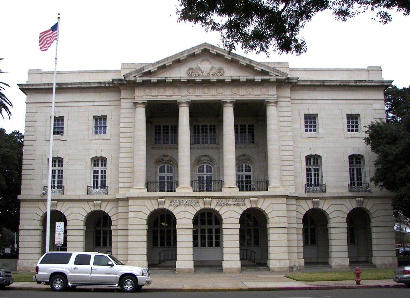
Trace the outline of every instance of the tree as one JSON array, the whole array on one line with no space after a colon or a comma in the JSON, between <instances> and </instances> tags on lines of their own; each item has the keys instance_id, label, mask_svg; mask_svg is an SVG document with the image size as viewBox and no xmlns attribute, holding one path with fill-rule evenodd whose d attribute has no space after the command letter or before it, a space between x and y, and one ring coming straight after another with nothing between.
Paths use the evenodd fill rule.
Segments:
<instances>
[{"instance_id":1,"label":"tree","mask_svg":"<svg viewBox=\"0 0 410 298\"><path fill-rule=\"evenodd\" d=\"M410 217L410 112L410 88L399 88L392 86L385 90L386 118L388 122L374 122L368 127L367 134L365 141L377 155L375 164L376 170L372 180L375 184L388 190L396 193L393 203L394 208L402 211L405 216Z\"/></svg>"},{"instance_id":2,"label":"tree","mask_svg":"<svg viewBox=\"0 0 410 298\"><path fill-rule=\"evenodd\" d=\"M376 14L376 19L383 23L389 23L392 19L390 12L395 10L407 16L410 12L410 0L404 0L180 0L180 6L177 11L180 21L187 21L200 24L208 30L220 32L224 46L230 51L235 50L236 45L240 44L245 51L268 52L270 48L281 53L291 53L300 54L306 51L306 42L299 36L299 32L312 17L320 11L331 10L337 19L344 21L363 12L370 10Z\"/></svg>"},{"instance_id":3,"label":"tree","mask_svg":"<svg viewBox=\"0 0 410 298\"><path fill-rule=\"evenodd\" d=\"M19 220L19 202L17 197L20 193L21 187L22 159L23 155L23 136L19 131L14 131L9 134L8 135L4 129L0 128L0 219L0 230L4 227L13 231L17 231Z\"/></svg>"},{"instance_id":4,"label":"tree","mask_svg":"<svg viewBox=\"0 0 410 298\"><path fill-rule=\"evenodd\" d=\"M3 87L9 87L9 85L5 83L0 81L0 114L4 119L3 110L4 110L10 118L11 114L9 107L12 107L12 103L11 102L4 93L5 88ZM0 74L5 72L3 72L0 68ZM4 59L2 58L0 58L0 61Z\"/></svg>"}]
</instances>

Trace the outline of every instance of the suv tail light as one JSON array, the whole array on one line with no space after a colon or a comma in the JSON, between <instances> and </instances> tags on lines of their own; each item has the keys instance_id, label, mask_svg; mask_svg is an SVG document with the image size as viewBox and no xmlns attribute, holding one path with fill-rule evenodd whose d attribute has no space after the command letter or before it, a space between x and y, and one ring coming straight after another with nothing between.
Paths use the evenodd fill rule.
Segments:
<instances>
[{"instance_id":1,"label":"suv tail light","mask_svg":"<svg viewBox=\"0 0 410 298\"><path fill-rule=\"evenodd\" d=\"M410 270L403 270L403 273L401 274L406 275L410 275Z\"/></svg>"},{"instance_id":2,"label":"suv tail light","mask_svg":"<svg viewBox=\"0 0 410 298\"><path fill-rule=\"evenodd\" d=\"M36 266L35 270L36 272L37 275L39 271L39 266Z\"/></svg>"}]
</instances>

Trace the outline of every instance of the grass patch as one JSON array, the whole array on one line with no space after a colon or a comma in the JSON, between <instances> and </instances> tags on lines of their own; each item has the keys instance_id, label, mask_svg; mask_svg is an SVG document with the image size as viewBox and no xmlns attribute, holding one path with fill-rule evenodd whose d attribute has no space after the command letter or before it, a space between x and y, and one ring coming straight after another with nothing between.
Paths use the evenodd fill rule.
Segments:
<instances>
[{"instance_id":1,"label":"grass patch","mask_svg":"<svg viewBox=\"0 0 410 298\"><path fill-rule=\"evenodd\" d=\"M322 272L295 272L286 274L286 277L298 281L333 281L354 280L355 278L354 269L349 271L344 271ZM362 271L361 280L373 280L392 279L394 275L394 269L366 269Z\"/></svg>"},{"instance_id":2,"label":"grass patch","mask_svg":"<svg viewBox=\"0 0 410 298\"><path fill-rule=\"evenodd\" d=\"M33 282L33 279L34 273L26 272L19 272L15 273L12 273L12 275L14 282Z\"/></svg>"}]
</instances>

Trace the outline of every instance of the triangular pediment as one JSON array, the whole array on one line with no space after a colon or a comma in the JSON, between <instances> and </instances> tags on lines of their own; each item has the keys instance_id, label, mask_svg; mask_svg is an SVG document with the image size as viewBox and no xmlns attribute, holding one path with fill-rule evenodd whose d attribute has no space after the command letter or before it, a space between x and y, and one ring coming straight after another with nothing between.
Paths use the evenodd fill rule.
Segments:
<instances>
[{"instance_id":1,"label":"triangular pediment","mask_svg":"<svg viewBox=\"0 0 410 298\"><path fill-rule=\"evenodd\" d=\"M286 78L287 74L270 66L227 51L215 46L205 43L199 45L151 64L147 64L124 75L124 79L129 80L141 80L142 78L175 79L211 79L213 80L235 78Z\"/></svg>"}]
</instances>

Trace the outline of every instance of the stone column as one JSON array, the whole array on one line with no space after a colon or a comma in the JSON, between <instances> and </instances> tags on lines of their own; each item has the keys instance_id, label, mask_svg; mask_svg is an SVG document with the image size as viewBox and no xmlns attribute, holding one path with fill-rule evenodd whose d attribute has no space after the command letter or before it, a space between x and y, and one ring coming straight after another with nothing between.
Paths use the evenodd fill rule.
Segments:
<instances>
[{"instance_id":1,"label":"stone column","mask_svg":"<svg viewBox=\"0 0 410 298\"><path fill-rule=\"evenodd\" d=\"M179 184L176 190L179 192L188 192L192 191L191 182L191 175L190 152L190 130L189 107L189 100L182 100L178 101L179 111L178 136L178 174Z\"/></svg>"},{"instance_id":2,"label":"stone column","mask_svg":"<svg viewBox=\"0 0 410 298\"><path fill-rule=\"evenodd\" d=\"M237 191L238 189L236 183L236 164L235 143L234 120L234 108L233 110L234 100L224 100L223 103L223 166L224 182L223 191Z\"/></svg>"},{"instance_id":3,"label":"stone column","mask_svg":"<svg viewBox=\"0 0 410 298\"><path fill-rule=\"evenodd\" d=\"M224 222L223 225L223 263L222 261L223 272L241 272L240 250L239 235L240 223L228 223Z\"/></svg>"},{"instance_id":4,"label":"stone column","mask_svg":"<svg viewBox=\"0 0 410 298\"><path fill-rule=\"evenodd\" d=\"M135 102L135 115L134 138L134 173L133 190L138 191L146 191L146 101Z\"/></svg>"},{"instance_id":5,"label":"stone column","mask_svg":"<svg viewBox=\"0 0 410 298\"><path fill-rule=\"evenodd\" d=\"M176 225L177 233L177 251L176 272L194 272L193 249L192 232L193 226L192 222L181 223Z\"/></svg>"},{"instance_id":6,"label":"stone column","mask_svg":"<svg viewBox=\"0 0 410 298\"><path fill-rule=\"evenodd\" d=\"M328 225L329 245L329 265L334 269L345 269L349 267L348 249L347 240L347 224L344 217L340 217L340 220L336 220L334 219L330 221Z\"/></svg>"},{"instance_id":7,"label":"stone column","mask_svg":"<svg viewBox=\"0 0 410 298\"><path fill-rule=\"evenodd\" d=\"M280 161L279 132L278 121L277 100L265 100L266 105L267 139L267 154L268 172L269 190L273 190L280 187Z\"/></svg>"}]
</instances>

